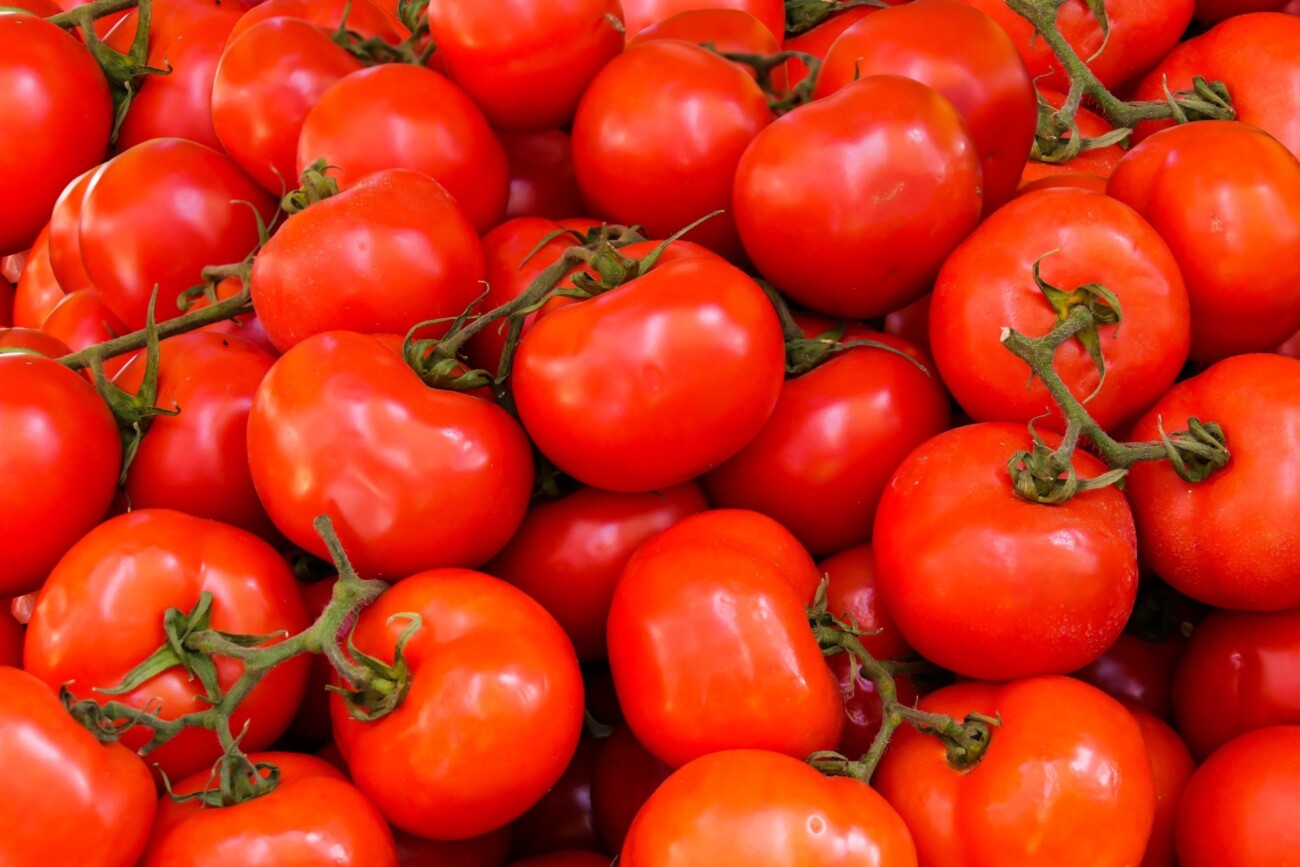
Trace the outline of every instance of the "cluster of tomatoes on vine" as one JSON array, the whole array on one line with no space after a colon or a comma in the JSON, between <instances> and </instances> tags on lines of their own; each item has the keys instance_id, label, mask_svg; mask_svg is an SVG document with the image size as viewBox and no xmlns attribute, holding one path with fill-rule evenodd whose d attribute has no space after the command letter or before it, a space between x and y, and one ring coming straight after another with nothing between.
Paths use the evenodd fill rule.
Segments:
<instances>
[{"instance_id":1,"label":"cluster of tomatoes on vine","mask_svg":"<svg viewBox=\"0 0 1300 867\"><path fill-rule=\"evenodd\" d=\"M1279 867L1300 853L1300 22L1285 0L552 0L100 0L63 10L52 0L17 0L0 18L0 165L9 196L0 216L0 757L11 785L0 807L3 864L552 867L752 865Z\"/></svg>"}]
</instances>

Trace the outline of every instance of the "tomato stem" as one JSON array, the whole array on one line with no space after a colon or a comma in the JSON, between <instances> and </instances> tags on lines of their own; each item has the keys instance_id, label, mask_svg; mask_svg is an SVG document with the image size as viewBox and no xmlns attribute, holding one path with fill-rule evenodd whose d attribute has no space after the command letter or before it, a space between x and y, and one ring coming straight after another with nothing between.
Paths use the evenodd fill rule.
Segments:
<instances>
[{"instance_id":1,"label":"tomato stem","mask_svg":"<svg viewBox=\"0 0 1300 867\"><path fill-rule=\"evenodd\" d=\"M882 0L785 0L786 36L795 36L812 29L838 13L854 7L865 6L880 8L887 8L888 4Z\"/></svg>"},{"instance_id":2,"label":"tomato stem","mask_svg":"<svg viewBox=\"0 0 1300 867\"><path fill-rule=\"evenodd\" d=\"M71 30L80 27L83 21L92 21L118 12L135 8L140 4L140 0L95 0L45 19L51 23L62 28Z\"/></svg>"}]
</instances>

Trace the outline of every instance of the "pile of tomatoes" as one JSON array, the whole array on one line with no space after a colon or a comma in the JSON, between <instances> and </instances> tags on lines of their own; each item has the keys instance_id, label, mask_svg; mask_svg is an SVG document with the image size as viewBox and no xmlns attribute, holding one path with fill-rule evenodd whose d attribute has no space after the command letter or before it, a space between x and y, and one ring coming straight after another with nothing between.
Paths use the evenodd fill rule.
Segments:
<instances>
[{"instance_id":1,"label":"pile of tomatoes","mask_svg":"<svg viewBox=\"0 0 1300 867\"><path fill-rule=\"evenodd\" d=\"M1282 0L321 0L13 0L0 14L0 490L0 865L447 867L850 867L1280 867L1300 862L1300 10Z\"/></svg>"}]
</instances>

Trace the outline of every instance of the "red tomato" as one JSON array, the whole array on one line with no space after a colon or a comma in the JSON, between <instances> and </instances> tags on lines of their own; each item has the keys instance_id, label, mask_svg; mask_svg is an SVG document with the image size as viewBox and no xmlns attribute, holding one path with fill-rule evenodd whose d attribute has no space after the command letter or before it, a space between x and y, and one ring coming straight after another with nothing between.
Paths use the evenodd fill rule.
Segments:
<instances>
[{"instance_id":1,"label":"red tomato","mask_svg":"<svg viewBox=\"0 0 1300 867\"><path fill-rule=\"evenodd\" d=\"M939 690L920 700L920 709L961 718L971 711L1000 716L1001 722L980 762L962 774L951 769L942 740L905 726L896 733L873 784L900 813L912 832L922 864L943 865L997 864L1001 867L1122 867L1139 863L1153 822L1155 796L1150 760L1137 722L1119 703L1089 685L1067 677L1035 677L1004 684L962 683Z\"/></svg>"},{"instance_id":2,"label":"red tomato","mask_svg":"<svg viewBox=\"0 0 1300 867\"><path fill-rule=\"evenodd\" d=\"M10 612L7 600L0 600L0 626L0 666L20 667L22 663L22 649L25 631L24 626L18 622Z\"/></svg>"},{"instance_id":3,"label":"red tomato","mask_svg":"<svg viewBox=\"0 0 1300 867\"><path fill-rule=\"evenodd\" d=\"M1093 662L1072 675L1093 685L1129 706L1141 708L1165 720L1172 719L1172 684L1174 672L1187 646L1187 640L1179 633L1161 642L1152 642L1126 633L1120 635L1111 647Z\"/></svg>"},{"instance_id":4,"label":"red tomato","mask_svg":"<svg viewBox=\"0 0 1300 867\"><path fill-rule=\"evenodd\" d=\"M373 799L394 826L435 839L465 839L483 834L519 817L559 780L578 744L583 718L582 679L572 647L559 625L533 600L504 582L466 569L439 569L421 573L399 582L360 615L354 637L357 648L391 663L396 638L408 624L402 613L419 613L424 624L406 646L405 659L411 672L410 691L396 711L373 723L351 719L337 694L330 699L336 739L358 786Z\"/></svg>"},{"instance_id":5,"label":"red tomato","mask_svg":"<svg viewBox=\"0 0 1300 867\"><path fill-rule=\"evenodd\" d=\"M16 327L40 329L48 316L66 293L57 280L51 267L48 227L42 229L24 263L16 287L13 312L13 323Z\"/></svg>"},{"instance_id":6,"label":"red tomato","mask_svg":"<svg viewBox=\"0 0 1300 867\"><path fill-rule=\"evenodd\" d=\"M976 421L1038 421L1038 426L1063 431L1065 421L1040 380L1026 388L1028 369L1022 360L999 344L1000 329L1007 327L1033 338L1048 333L1061 317L1033 280L1033 265L1040 261L1043 281L1068 293L1087 283L1100 282L1118 296L1123 313L1120 327L1100 325L1100 342L1107 372L1099 392L1100 373L1081 340L1070 340L1055 352L1054 367L1074 395L1081 400L1096 392L1086 408L1103 429L1115 430L1151 406L1174 382L1187 356L1190 334L1187 293L1177 261L1159 235L1135 211L1114 199L1084 190L1053 189L1017 198L988 219L945 262L934 287L930 317L930 342L944 382L965 411Z\"/></svg>"},{"instance_id":7,"label":"red tomato","mask_svg":"<svg viewBox=\"0 0 1300 867\"><path fill-rule=\"evenodd\" d=\"M68 548L102 519L115 494L121 459L121 446L116 424L106 405L84 379L56 362L26 353L0 355L0 475L6 482L0 489L0 536L7 540L5 557L0 562L0 597L18 596L38 589Z\"/></svg>"},{"instance_id":8,"label":"red tomato","mask_svg":"<svg viewBox=\"0 0 1300 867\"><path fill-rule=\"evenodd\" d=\"M626 492L657 490L683 482L731 457L763 427L777 400L785 366L780 324L767 298L751 278L727 263L706 257L667 263L618 288L585 302L565 307L536 322L519 345L511 380L520 417L537 447L563 471L594 487Z\"/></svg>"},{"instance_id":9,"label":"red tomato","mask_svg":"<svg viewBox=\"0 0 1300 867\"><path fill-rule=\"evenodd\" d=\"M319 514L329 514L352 563L361 575L396 580L428 567L483 564L505 546L524 515L532 488L532 455L520 426L499 406L469 395L429 388L391 351L370 336L335 331L307 339L278 360L257 391L249 421L249 458L254 484L274 524L292 541L320 557L328 553L311 524Z\"/></svg>"},{"instance_id":10,"label":"red tomato","mask_svg":"<svg viewBox=\"0 0 1300 867\"><path fill-rule=\"evenodd\" d=\"M427 18L431 34L451 78L477 103L494 127L507 132L536 132L564 126L571 120L584 90L600 69L623 49L622 9L618 0L553 0L541 4L528 0L458 0L429 5Z\"/></svg>"},{"instance_id":11,"label":"red tomato","mask_svg":"<svg viewBox=\"0 0 1300 867\"><path fill-rule=\"evenodd\" d=\"M830 613L846 623L852 623L865 633L860 638L864 648L878 660L898 659L915 652L903 637L882 603L876 587L873 551L870 544L860 544L823 559L818 564L818 570L827 577L827 602ZM830 659L844 658L846 654L838 654Z\"/></svg>"},{"instance_id":12,"label":"red tomato","mask_svg":"<svg viewBox=\"0 0 1300 867\"><path fill-rule=\"evenodd\" d=\"M79 351L129 331L105 304L96 290L82 290L63 297L45 319L40 330L60 341L74 351ZM129 354L105 361L104 368L108 377L113 377L131 359ZM93 382L93 376L89 369L84 369L83 374Z\"/></svg>"},{"instance_id":13,"label":"red tomato","mask_svg":"<svg viewBox=\"0 0 1300 867\"><path fill-rule=\"evenodd\" d=\"M1190 416L1221 424L1231 456L1227 465L1200 483L1185 483L1166 462L1136 464L1129 473L1126 487L1138 526L1139 546L1144 562L1172 586L1195 599L1218 607L1274 611L1300 606L1300 585L1294 578L1300 559L1300 539L1291 529L1300 519L1300 490L1290 480L1300 472L1300 445L1290 434L1300 422L1300 362L1270 353L1232 357L1173 387L1132 429L1132 440L1158 441L1161 423L1167 434L1182 430Z\"/></svg>"},{"instance_id":14,"label":"red tomato","mask_svg":"<svg viewBox=\"0 0 1300 867\"><path fill-rule=\"evenodd\" d=\"M235 861L248 867L279 867L314 864L363 864L369 867L397 867L398 861L391 831L376 807L330 764L312 756L284 752L250 753L249 761L271 763L280 770L279 784L268 794L237 805L213 808L196 801L178 802L165 793L159 801L157 818L140 867L218 867ZM213 784L211 771L204 769L175 784L172 790L179 795L201 792Z\"/></svg>"},{"instance_id":15,"label":"red tomato","mask_svg":"<svg viewBox=\"0 0 1300 867\"><path fill-rule=\"evenodd\" d=\"M691 867L741 862L756 867L786 867L807 864L871 864L916 867L916 847L898 814L871 788L847 777L827 778L797 759L759 750L731 750L700 758L674 773L647 802L632 825L619 860L620 867L658 867L669 864Z\"/></svg>"},{"instance_id":16,"label":"red tomato","mask_svg":"<svg viewBox=\"0 0 1300 867\"><path fill-rule=\"evenodd\" d=\"M785 12L783 0L623 0L622 4L627 33L630 39L650 26L686 11L702 9L736 9L746 12L763 23L772 35L779 40L783 38L785 29Z\"/></svg>"},{"instance_id":17,"label":"red tomato","mask_svg":"<svg viewBox=\"0 0 1300 867\"><path fill-rule=\"evenodd\" d=\"M945 256L977 225L982 205L980 161L964 122L951 103L929 87L898 76L872 76L785 115L758 134L739 162L733 193L735 220L746 251L760 272L793 300L825 314L855 318L879 316L907 305L926 291Z\"/></svg>"},{"instance_id":18,"label":"red tomato","mask_svg":"<svg viewBox=\"0 0 1300 867\"><path fill-rule=\"evenodd\" d=\"M117 686L127 673L165 643L163 613L171 607L190 612L204 591L212 593L211 629L249 635L299 632L308 625L302 599L290 569L269 544L242 530L169 510L143 509L108 520L84 536L63 557L42 588L25 637L25 668L53 686L67 683L80 699L118 700L138 708L161 704L158 714L167 719L207 707L202 685L178 666L157 675L124 695L106 696L95 689ZM250 725L240 745L249 750L266 748L285 730L298 707L309 665L306 657L296 657L268 673L230 719L234 733ZM214 732L189 728L147 757L172 780L206 768L223 753ZM243 671L238 660L216 656L219 687L228 690ZM122 743L137 749L150 739L149 731L138 726L123 733Z\"/></svg>"},{"instance_id":19,"label":"red tomato","mask_svg":"<svg viewBox=\"0 0 1300 867\"><path fill-rule=\"evenodd\" d=\"M826 19L816 26L801 34L788 38L784 45L786 50L810 54L824 61L830 48L843 32L870 14L878 11L882 7L870 6L852 6ZM791 87L798 85L808 76L809 68L799 59L791 59L786 66Z\"/></svg>"},{"instance_id":20,"label":"red tomato","mask_svg":"<svg viewBox=\"0 0 1300 867\"><path fill-rule=\"evenodd\" d=\"M1060 173L1045 175L1036 180L1022 183L1016 195L1021 196L1043 189L1048 189L1061 187L1082 189L1103 194L1107 192L1107 179L1092 174Z\"/></svg>"},{"instance_id":21,"label":"red tomato","mask_svg":"<svg viewBox=\"0 0 1300 867\"><path fill-rule=\"evenodd\" d=\"M781 39L751 13L742 9L724 8L703 8L683 11L661 20L641 30L627 41L628 48L653 40L674 39L711 46L714 52L747 54L765 56L775 54L781 50ZM775 93L782 94L788 91L786 71L782 65L773 69L770 74L770 86ZM739 65L757 80L757 71L745 64Z\"/></svg>"},{"instance_id":22,"label":"red tomato","mask_svg":"<svg viewBox=\"0 0 1300 867\"><path fill-rule=\"evenodd\" d=\"M509 192L505 215L509 219L529 216L559 219L585 213L586 209L578 189L570 136L561 130L549 130L535 133L503 134L498 138L506 151L509 173Z\"/></svg>"},{"instance_id":23,"label":"red tomato","mask_svg":"<svg viewBox=\"0 0 1300 867\"><path fill-rule=\"evenodd\" d=\"M808 627L804 606L810 600L805 589L797 589L786 559L777 559L746 513L724 510L694 516L657 535L641 547L625 567L614 594L607 629L610 664L625 719L639 740L657 757L674 768L714 751L741 748L767 749L802 758L814 751L834 747L844 722L840 692Z\"/></svg>"},{"instance_id":24,"label":"red tomato","mask_svg":"<svg viewBox=\"0 0 1300 867\"><path fill-rule=\"evenodd\" d=\"M80 238L80 222L83 205L91 180L100 167L96 166L73 180L60 195L54 206L46 232L48 240L48 264L60 288L65 292L95 288L81 257ZM38 237L36 245L41 246L42 242Z\"/></svg>"},{"instance_id":25,"label":"red tomato","mask_svg":"<svg viewBox=\"0 0 1300 867\"><path fill-rule=\"evenodd\" d=\"M628 831L636 815L647 800L671 774L672 770L656 758L639 742L626 725L618 725L606 741L598 756L591 787L593 817L599 837L606 850L617 852L621 850Z\"/></svg>"},{"instance_id":26,"label":"red tomato","mask_svg":"<svg viewBox=\"0 0 1300 867\"><path fill-rule=\"evenodd\" d=\"M600 850L600 844L594 825L592 789L597 762L605 742L589 737L582 737L566 771L550 790L512 825L512 859L567 850ZM609 867L607 855L603 867Z\"/></svg>"},{"instance_id":27,"label":"red tomato","mask_svg":"<svg viewBox=\"0 0 1300 867\"><path fill-rule=\"evenodd\" d=\"M1133 709L1133 715L1141 730L1151 761L1156 796L1155 811L1151 834L1140 867L1175 867L1175 826L1178 806L1183 790L1196 767L1196 763L1186 745L1176 732L1166 723L1146 711Z\"/></svg>"},{"instance_id":28,"label":"red tomato","mask_svg":"<svg viewBox=\"0 0 1300 867\"><path fill-rule=\"evenodd\" d=\"M957 0L920 0L883 11L847 28L829 50L814 92L819 99L837 92L857 79L877 75L901 75L932 87L950 101L964 119L981 161L985 216L1012 197L1033 141L1037 120L1036 99L1033 85L1014 44L993 18Z\"/></svg>"},{"instance_id":29,"label":"red tomato","mask_svg":"<svg viewBox=\"0 0 1300 867\"><path fill-rule=\"evenodd\" d=\"M6 697L0 713L0 765L14 777L7 782L7 794L0 802L0 822L6 830L0 837L0 861L13 865L47 865L53 867L133 867L145 845L155 810L155 789L144 762L119 743L102 744L70 716L49 687L19 669L0 665L0 689Z\"/></svg>"},{"instance_id":30,"label":"red tomato","mask_svg":"<svg viewBox=\"0 0 1300 867\"><path fill-rule=\"evenodd\" d=\"M1177 818L1177 849L1181 867L1257 867L1261 865L1288 865L1300 849L1300 825L1296 824L1294 806L1300 799L1300 726L1276 726L1247 733L1221 748L1196 770L1183 792Z\"/></svg>"},{"instance_id":31,"label":"red tomato","mask_svg":"<svg viewBox=\"0 0 1300 867\"><path fill-rule=\"evenodd\" d=\"M205 326L199 330L247 341L275 357L280 354L271 343L255 312ZM218 301L228 299L242 292L243 286L242 281L237 277L231 277L218 283L215 289L215 294ZM211 305L206 295L200 295L189 308L194 311Z\"/></svg>"},{"instance_id":32,"label":"red tomato","mask_svg":"<svg viewBox=\"0 0 1300 867\"><path fill-rule=\"evenodd\" d=\"M256 4L239 19L226 41L227 45L255 25L272 18L283 17L298 19L332 32L346 23L346 28L366 39L375 38L394 44L400 42L405 33L399 35L389 15L379 7L388 5L388 0L381 4L365 0L281 0L267 0Z\"/></svg>"},{"instance_id":33,"label":"red tomato","mask_svg":"<svg viewBox=\"0 0 1300 867\"><path fill-rule=\"evenodd\" d=\"M106 78L87 50L68 33L32 14L0 14L0 116L7 119L0 143L0 176L5 178L6 205L0 212L0 254L17 252L30 246L48 219L54 203L65 186L83 172L101 162L107 149L113 110Z\"/></svg>"},{"instance_id":34,"label":"red tomato","mask_svg":"<svg viewBox=\"0 0 1300 867\"><path fill-rule=\"evenodd\" d=\"M0 330L0 351L17 348L33 350L49 358L56 359L72 352L62 341L42 331L24 328L5 328Z\"/></svg>"},{"instance_id":35,"label":"red tomato","mask_svg":"<svg viewBox=\"0 0 1300 867\"><path fill-rule=\"evenodd\" d=\"M531 506L512 539L484 570L517 586L539 602L565 628L582 662L606 658L605 632L611 598L623 567L643 542L689 515L704 511L709 506L697 484L690 482L658 492L623 494L585 487L558 500L540 500Z\"/></svg>"},{"instance_id":36,"label":"red tomato","mask_svg":"<svg viewBox=\"0 0 1300 867\"><path fill-rule=\"evenodd\" d=\"M186 289L200 282L202 267L242 261L259 242L256 210L268 223L275 212L275 202L257 187L230 158L202 145L179 139L160 139L145 142L119 155L94 176L87 191L80 222L80 247L85 267L108 308L131 330L144 328L150 295L157 289L156 319L161 322L181 315L176 299Z\"/></svg>"},{"instance_id":37,"label":"red tomato","mask_svg":"<svg viewBox=\"0 0 1300 867\"><path fill-rule=\"evenodd\" d=\"M929 322L931 294L927 293L911 304L889 314L884 318L883 329L886 333L898 336L915 346L928 356L932 357L929 339Z\"/></svg>"},{"instance_id":38,"label":"red tomato","mask_svg":"<svg viewBox=\"0 0 1300 867\"><path fill-rule=\"evenodd\" d=\"M394 829L394 838L397 845L399 867L503 867L507 863L511 837L510 826L505 827L482 836L460 841L435 841L409 834L399 829Z\"/></svg>"},{"instance_id":39,"label":"red tomato","mask_svg":"<svg viewBox=\"0 0 1300 867\"><path fill-rule=\"evenodd\" d=\"M1121 145L1114 145L1082 151L1071 160L1061 163L1040 162L1031 159L1024 165L1021 177L1023 182L1031 182L1044 178L1069 173L1081 173L1107 178L1126 151ZM1076 114L1075 119L1081 134L1086 138L1097 138L1112 132L1114 127L1102 117L1084 107L1080 107ZM1066 98L1064 93L1039 85L1038 90L1047 103L1058 109L1063 105ZM1064 137L1069 139L1070 133L1066 132Z\"/></svg>"},{"instance_id":40,"label":"red tomato","mask_svg":"<svg viewBox=\"0 0 1300 867\"><path fill-rule=\"evenodd\" d=\"M1021 425L988 423L967 426L939 435L913 452L896 471L880 502L873 533L877 588L904 638L926 659L965 676L995 680L1070 672L1098 657L1119 635L1136 599L1137 563L1133 518L1122 493L1113 487L1087 492L1051 509L1016 497L1006 465L1013 452L1032 446L1028 432ZM1102 463L1084 452L1076 452L1072 460L1080 478L1091 478L1106 470ZM1043 434L1049 448L1060 441L1055 435Z\"/></svg>"}]
</instances>

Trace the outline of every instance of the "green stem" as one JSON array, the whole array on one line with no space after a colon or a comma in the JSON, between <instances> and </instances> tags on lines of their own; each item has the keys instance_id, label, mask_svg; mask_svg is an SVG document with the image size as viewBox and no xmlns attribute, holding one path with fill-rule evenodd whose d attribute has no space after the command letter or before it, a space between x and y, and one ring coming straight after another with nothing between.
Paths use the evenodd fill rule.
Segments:
<instances>
[{"instance_id":1,"label":"green stem","mask_svg":"<svg viewBox=\"0 0 1300 867\"><path fill-rule=\"evenodd\" d=\"M51 23L62 28L71 30L80 27L83 21L88 22L122 11L134 8L138 5L139 0L97 0L45 19Z\"/></svg>"}]
</instances>

